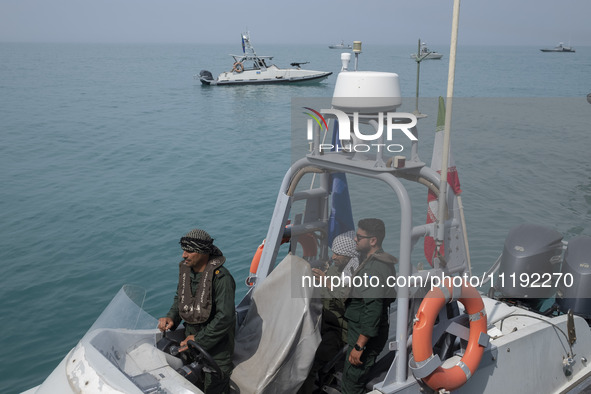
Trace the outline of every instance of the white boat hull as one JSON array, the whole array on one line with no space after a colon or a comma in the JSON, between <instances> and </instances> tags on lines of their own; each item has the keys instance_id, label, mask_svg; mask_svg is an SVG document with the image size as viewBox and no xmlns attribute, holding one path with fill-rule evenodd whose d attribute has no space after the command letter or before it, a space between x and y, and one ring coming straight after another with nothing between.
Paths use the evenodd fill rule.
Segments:
<instances>
[{"instance_id":1,"label":"white boat hull","mask_svg":"<svg viewBox=\"0 0 591 394\"><path fill-rule=\"evenodd\" d=\"M225 85L248 84L290 83L305 82L313 81L318 82L330 76L333 72L325 72L309 70L295 69L281 69L275 66L271 66L265 70L246 70L241 72L231 71L221 73L216 80L207 79L201 76L196 76L204 85Z\"/></svg>"},{"instance_id":2,"label":"white boat hull","mask_svg":"<svg viewBox=\"0 0 591 394\"><path fill-rule=\"evenodd\" d=\"M558 43L560 44L555 47L550 49L550 48L539 49L541 50L539 51L546 52L559 52L574 53L575 51L576 50L569 46L564 46L563 43Z\"/></svg>"},{"instance_id":3,"label":"white boat hull","mask_svg":"<svg viewBox=\"0 0 591 394\"><path fill-rule=\"evenodd\" d=\"M202 394L202 391L192 384L178 372L183 364L181 360L158 349L155 343L162 338L162 333L156 328L157 320L149 315L133 302L126 291L121 290L89 331L64 358L42 384L27 391L27 394L81 393L136 394L152 392L194 394ZM121 328L110 328L121 325Z\"/></svg>"},{"instance_id":4,"label":"white boat hull","mask_svg":"<svg viewBox=\"0 0 591 394\"><path fill-rule=\"evenodd\" d=\"M591 385L591 367L587 360L591 360L591 332L585 320L577 316L573 318L576 337L572 350L575 355L570 362L563 355L570 349L566 337L568 316L545 317L518 307L511 306L483 296L489 326L488 333L490 339L478 368L468 382L453 392L491 394L516 392L523 393L561 393L573 390L577 392ZM42 384L25 392L29 394L89 392L114 393L136 393L149 392L151 387L147 378L141 383L138 378L146 375L157 376L152 385L168 392L201 394L201 391L180 376L170 364L172 359L154 347L153 338L160 336L153 330L101 329L86 337L68 354ZM388 381L388 375L374 386L375 392L391 394L398 393L419 393L424 391L409 369L407 381L402 382ZM449 330L461 338L468 335L467 328L453 323ZM395 340L396 310L394 306L391 310L391 341ZM459 354L444 361L444 368L454 365L461 359ZM236 372L232 378L236 381L239 377Z\"/></svg>"},{"instance_id":5,"label":"white boat hull","mask_svg":"<svg viewBox=\"0 0 591 394\"><path fill-rule=\"evenodd\" d=\"M565 48L561 49L541 49L542 52L558 52L573 53L576 51L573 49L568 48Z\"/></svg>"},{"instance_id":6,"label":"white boat hull","mask_svg":"<svg viewBox=\"0 0 591 394\"><path fill-rule=\"evenodd\" d=\"M430 59L434 60L441 59L443 55L439 53L433 52L425 56L422 56L422 59ZM411 53L411 58L416 59L417 59L417 55L413 53L412 55Z\"/></svg>"}]
</instances>

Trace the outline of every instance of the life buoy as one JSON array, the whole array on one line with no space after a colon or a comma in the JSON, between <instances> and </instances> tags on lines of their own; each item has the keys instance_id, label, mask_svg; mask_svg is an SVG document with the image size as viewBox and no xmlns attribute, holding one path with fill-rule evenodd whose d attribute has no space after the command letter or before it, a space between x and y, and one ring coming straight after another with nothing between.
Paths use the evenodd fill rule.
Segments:
<instances>
[{"instance_id":1,"label":"life buoy","mask_svg":"<svg viewBox=\"0 0 591 394\"><path fill-rule=\"evenodd\" d=\"M454 367L444 368L436 364L431 366L432 372L428 370L423 372L428 376L418 376L415 372L415 377L422 379L424 383L434 390L444 389L450 391L455 390L463 385L475 372L483 355L488 340L487 331L487 317L482 299L477 290L463 281L462 287L453 289L451 277L448 285L431 290L423 300L417 312L413 328L412 348L414 361L417 365L426 366L429 361L437 356L433 355L432 337L435 321L444 305L452 300L453 291L460 293L458 299L464 306L469 316L469 335L468 344L461 360Z\"/></svg>"},{"instance_id":2,"label":"life buoy","mask_svg":"<svg viewBox=\"0 0 591 394\"><path fill-rule=\"evenodd\" d=\"M297 243L301 245L303 250L303 258L309 258L317 256L318 248L317 242L315 236L309 233L304 234L298 235ZM256 274L264 246L266 240L263 241L256 250L250 265L250 274L252 275ZM291 237L283 237L281 243L283 244L289 241Z\"/></svg>"},{"instance_id":3,"label":"life buoy","mask_svg":"<svg viewBox=\"0 0 591 394\"><path fill-rule=\"evenodd\" d=\"M232 71L239 73L243 72L244 71L244 67L242 63L240 62L235 62L233 66L233 67Z\"/></svg>"},{"instance_id":4,"label":"life buoy","mask_svg":"<svg viewBox=\"0 0 591 394\"><path fill-rule=\"evenodd\" d=\"M263 241L258 247L255 253L251 262L250 269L250 274L256 274L264 246L266 240L263 240Z\"/></svg>"}]
</instances>

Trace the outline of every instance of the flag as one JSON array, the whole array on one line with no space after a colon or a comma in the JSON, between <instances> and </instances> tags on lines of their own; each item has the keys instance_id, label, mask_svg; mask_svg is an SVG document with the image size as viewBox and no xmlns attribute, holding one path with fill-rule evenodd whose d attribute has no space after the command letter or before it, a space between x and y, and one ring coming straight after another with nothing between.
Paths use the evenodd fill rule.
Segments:
<instances>
[{"instance_id":1,"label":"flag","mask_svg":"<svg viewBox=\"0 0 591 394\"><path fill-rule=\"evenodd\" d=\"M335 237L345 232L356 229L353 219L351 207L351 203L346 175L343 173L335 173L331 175L330 183L331 187L330 193L331 197L331 210L329 220L328 246L331 247ZM338 122L335 122L333 130L332 141L333 150L340 146L340 142L338 138Z\"/></svg>"},{"instance_id":2,"label":"flag","mask_svg":"<svg viewBox=\"0 0 591 394\"><path fill-rule=\"evenodd\" d=\"M441 167L445 122L445 104L443 98L439 96L439 104L435 138L431 163L431 167L440 174L441 172ZM447 181L456 197L461 193L459 177L457 171L450 149L448 160L448 168ZM438 198L430 189L428 192L428 210L426 224L437 222L438 206ZM436 245L433 237L425 237L424 244L424 251L427 261L433 266L433 258L435 254ZM440 255L445 255L445 246L443 242L439 249Z\"/></svg>"}]
</instances>

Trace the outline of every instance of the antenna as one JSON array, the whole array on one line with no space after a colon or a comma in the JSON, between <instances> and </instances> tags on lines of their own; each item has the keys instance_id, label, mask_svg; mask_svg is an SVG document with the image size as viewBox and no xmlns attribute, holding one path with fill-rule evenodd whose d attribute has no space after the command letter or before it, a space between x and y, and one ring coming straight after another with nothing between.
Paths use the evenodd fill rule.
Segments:
<instances>
[{"instance_id":1,"label":"antenna","mask_svg":"<svg viewBox=\"0 0 591 394\"><path fill-rule=\"evenodd\" d=\"M355 55L355 71L357 71L358 67L358 57L361 52L362 42L360 41L354 41L353 44L353 51Z\"/></svg>"},{"instance_id":2,"label":"antenna","mask_svg":"<svg viewBox=\"0 0 591 394\"><path fill-rule=\"evenodd\" d=\"M426 114L421 114L418 108L419 96L419 89L420 69L420 65L421 61L425 59L431 52L428 52L426 55L422 56L421 51L421 40L419 37L418 44L417 54L415 59L417 63L417 67L416 90L415 109L412 113L418 118L423 118L427 116Z\"/></svg>"}]
</instances>

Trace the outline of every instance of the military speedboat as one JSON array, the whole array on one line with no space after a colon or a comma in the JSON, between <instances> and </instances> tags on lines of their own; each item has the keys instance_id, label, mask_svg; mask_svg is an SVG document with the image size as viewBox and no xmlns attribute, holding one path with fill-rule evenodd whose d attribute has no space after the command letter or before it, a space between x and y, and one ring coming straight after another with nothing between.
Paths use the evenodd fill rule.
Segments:
<instances>
[{"instance_id":1,"label":"military speedboat","mask_svg":"<svg viewBox=\"0 0 591 394\"><path fill-rule=\"evenodd\" d=\"M240 55L230 55L233 59L232 69L221 73L215 80L212 73L206 70L201 70L199 74L194 76L195 79L199 79L203 85L232 85L255 84L294 83L311 82L319 82L331 75L332 72L317 71L302 69L301 66L309 62L291 62L291 68L280 68L271 63L273 56L260 56L256 54L255 50L250 41L250 34L247 32L242 34L242 43L243 53Z\"/></svg>"}]
</instances>

